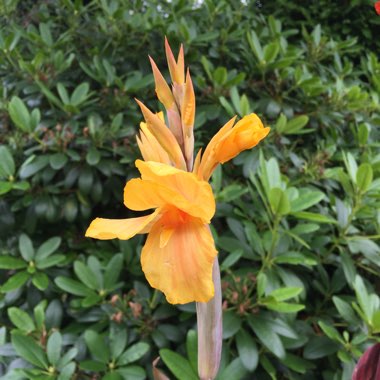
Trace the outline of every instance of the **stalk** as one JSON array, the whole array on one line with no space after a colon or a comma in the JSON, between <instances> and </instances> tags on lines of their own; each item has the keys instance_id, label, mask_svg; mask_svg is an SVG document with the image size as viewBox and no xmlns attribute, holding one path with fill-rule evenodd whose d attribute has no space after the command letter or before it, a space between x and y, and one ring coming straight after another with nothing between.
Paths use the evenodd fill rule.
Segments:
<instances>
[{"instance_id":1,"label":"stalk","mask_svg":"<svg viewBox=\"0 0 380 380\"><path fill-rule=\"evenodd\" d=\"M196 302L198 333L198 373L201 380L213 380L217 375L219 368L221 356L222 342L222 298L220 272L217 258L215 258L213 269L213 279L215 291L214 297L208 303Z\"/></svg>"}]
</instances>

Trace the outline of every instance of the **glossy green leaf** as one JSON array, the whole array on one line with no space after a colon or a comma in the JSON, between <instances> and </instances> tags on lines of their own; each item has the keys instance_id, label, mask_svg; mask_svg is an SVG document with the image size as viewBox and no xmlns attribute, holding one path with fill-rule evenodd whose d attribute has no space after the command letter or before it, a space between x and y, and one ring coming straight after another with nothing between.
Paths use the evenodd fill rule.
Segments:
<instances>
[{"instance_id":1,"label":"glossy green leaf","mask_svg":"<svg viewBox=\"0 0 380 380\"><path fill-rule=\"evenodd\" d=\"M11 337L12 343L17 353L24 359L28 362L39 368L48 369L48 361L45 353L41 347L29 336L24 336L14 332Z\"/></svg>"},{"instance_id":2,"label":"glossy green leaf","mask_svg":"<svg viewBox=\"0 0 380 380\"><path fill-rule=\"evenodd\" d=\"M31 317L24 311L23 310L16 307L12 307L7 310L9 318L11 321L16 327L24 332L29 333L35 330L35 325Z\"/></svg>"},{"instance_id":3,"label":"glossy green leaf","mask_svg":"<svg viewBox=\"0 0 380 380\"><path fill-rule=\"evenodd\" d=\"M10 177L15 175L15 165L13 157L8 147L4 145L0 145L0 178L4 178L7 179Z\"/></svg>"},{"instance_id":4,"label":"glossy green leaf","mask_svg":"<svg viewBox=\"0 0 380 380\"><path fill-rule=\"evenodd\" d=\"M30 123L30 115L28 110L23 101L19 97L15 96L11 99L8 108L9 114L13 122L18 128L24 132L31 132Z\"/></svg>"},{"instance_id":5,"label":"glossy green leaf","mask_svg":"<svg viewBox=\"0 0 380 380\"><path fill-rule=\"evenodd\" d=\"M255 370L258 364L259 354L257 346L255 341L247 331L241 329L236 336L236 343L239 357L243 365L247 370L251 372Z\"/></svg>"},{"instance_id":6,"label":"glossy green leaf","mask_svg":"<svg viewBox=\"0 0 380 380\"><path fill-rule=\"evenodd\" d=\"M159 352L161 358L166 365L171 371L177 379L186 380L197 380L198 378L197 374L193 370L188 360L179 354L168 349L161 349Z\"/></svg>"}]
</instances>

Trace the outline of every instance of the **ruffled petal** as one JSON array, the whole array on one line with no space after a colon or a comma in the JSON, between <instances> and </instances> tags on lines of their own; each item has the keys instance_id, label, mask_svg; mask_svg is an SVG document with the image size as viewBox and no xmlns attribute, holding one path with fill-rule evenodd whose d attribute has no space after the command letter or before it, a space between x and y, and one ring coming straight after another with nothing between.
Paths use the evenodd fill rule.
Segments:
<instances>
[{"instance_id":1,"label":"ruffled petal","mask_svg":"<svg viewBox=\"0 0 380 380\"><path fill-rule=\"evenodd\" d=\"M214 259L217 254L212 236L207 226L198 219L190 217L185 223L178 225L167 233L164 226L159 222L154 225L142 250L141 261L143 271L151 286L160 290L164 293L169 303L176 304L182 304L190 302L207 302L214 296L214 288L212 278L212 271Z\"/></svg>"},{"instance_id":2,"label":"ruffled petal","mask_svg":"<svg viewBox=\"0 0 380 380\"><path fill-rule=\"evenodd\" d=\"M183 171L168 165L155 162L145 162L137 159L136 165L141 173L143 179L133 179L126 184L124 191L124 204L129 208L133 210L145 210L151 208L170 206L174 206L191 215L202 219L205 223L209 223L215 212L215 202L211 186L205 181L199 179L192 173Z\"/></svg>"},{"instance_id":3,"label":"ruffled petal","mask_svg":"<svg viewBox=\"0 0 380 380\"><path fill-rule=\"evenodd\" d=\"M141 217L124 219L111 219L97 218L92 221L86 232L85 236L103 240L105 240L117 238L123 240L127 240L136 235L137 234L143 234L149 232L153 224L159 217L160 209L157 209L156 211L149 215Z\"/></svg>"}]
</instances>

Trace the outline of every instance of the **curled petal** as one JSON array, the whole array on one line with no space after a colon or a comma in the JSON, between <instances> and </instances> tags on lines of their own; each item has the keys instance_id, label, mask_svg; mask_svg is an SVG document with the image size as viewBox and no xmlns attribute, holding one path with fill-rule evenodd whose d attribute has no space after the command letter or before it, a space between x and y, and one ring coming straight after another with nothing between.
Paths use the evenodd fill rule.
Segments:
<instances>
[{"instance_id":1,"label":"curled petal","mask_svg":"<svg viewBox=\"0 0 380 380\"><path fill-rule=\"evenodd\" d=\"M127 240L136 235L137 234L141 234L148 233L153 224L159 217L160 210L158 208L156 211L149 215L141 217L124 219L110 219L98 218L94 219L88 228L85 235L86 237L90 237L102 240L105 240L117 238L123 240Z\"/></svg>"},{"instance_id":2,"label":"curled petal","mask_svg":"<svg viewBox=\"0 0 380 380\"><path fill-rule=\"evenodd\" d=\"M245 150L250 149L258 144L262 139L266 137L270 130L270 128L264 127L261 121L256 114L250 114L241 119L234 127L233 125L234 119L231 119L212 139L206 149L198 169L198 177L208 180L216 166L221 163L225 163L235 157L241 152Z\"/></svg>"},{"instance_id":3,"label":"curled petal","mask_svg":"<svg viewBox=\"0 0 380 380\"><path fill-rule=\"evenodd\" d=\"M178 304L182 304L194 301L201 302L207 302L214 296L214 287L212 277L212 271L214 259L217 254L212 237L207 226L197 219L191 218L176 226L163 245L161 235L166 226L162 226L160 222L156 223L152 228L145 245L142 250L141 261L143 271L147 279L151 286L160 290L164 293L169 303Z\"/></svg>"},{"instance_id":4,"label":"curled petal","mask_svg":"<svg viewBox=\"0 0 380 380\"><path fill-rule=\"evenodd\" d=\"M259 118L256 114L250 114L241 119L217 145L215 149L215 157L218 162L223 163L230 160L236 156L241 152L245 150L250 149L258 144L261 140L267 136L270 130L270 127L265 128Z\"/></svg>"}]
</instances>

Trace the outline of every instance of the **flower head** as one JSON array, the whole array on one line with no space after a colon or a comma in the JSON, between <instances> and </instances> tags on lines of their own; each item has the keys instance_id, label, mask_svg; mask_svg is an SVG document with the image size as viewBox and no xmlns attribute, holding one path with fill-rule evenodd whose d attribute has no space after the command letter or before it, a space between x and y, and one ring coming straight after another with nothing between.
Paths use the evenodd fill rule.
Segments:
<instances>
[{"instance_id":1,"label":"flower head","mask_svg":"<svg viewBox=\"0 0 380 380\"><path fill-rule=\"evenodd\" d=\"M135 164L141 174L140 178L130 180L126 185L124 191L124 205L132 210L143 211L154 209L152 213L141 217L125 219L111 219L95 218L86 232L86 236L101 239L129 239L138 234L149 234L140 256L142 269L151 286L162 291L170 303L207 302L214 296L214 285L212 277L213 264L217 253L209 227L210 222L215 212L215 202L211 187L207 182L218 164L222 164L236 156L242 151L254 147L269 133L269 128L265 128L259 118L254 114L246 116L234 125L235 118L231 119L213 138L206 148L203 155L199 152L194 162L194 143L193 128L195 116L195 97L189 70L185 76L184 65L184 55L182 45L177 62L166 39L165 45L168 64L172 82L171 90L153 60L150 58L155 80L157 96L166 109L169 126L165 125L164 115L152 113L142 102L137 101L145 118L145 123L141 123L137 142L144 161L138 159Z\"/></svg>"}]
</instances>

